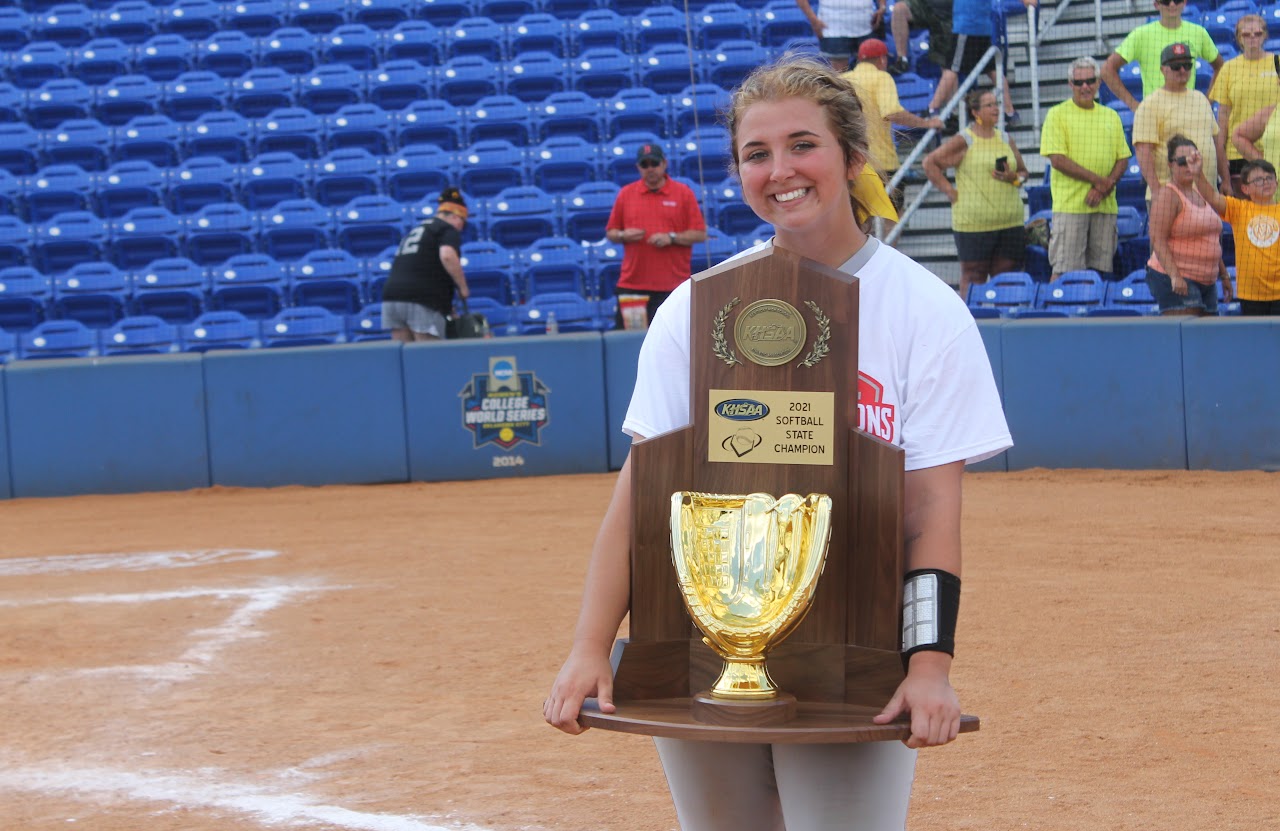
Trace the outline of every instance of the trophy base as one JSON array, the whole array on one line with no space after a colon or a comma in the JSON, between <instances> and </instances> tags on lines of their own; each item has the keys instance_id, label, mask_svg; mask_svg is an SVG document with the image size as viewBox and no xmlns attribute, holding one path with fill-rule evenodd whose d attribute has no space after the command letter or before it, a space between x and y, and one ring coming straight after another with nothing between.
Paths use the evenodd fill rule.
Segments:
<instances>
[{"instance_id":1,"label":"trophy base","mask_svg":"<svg viewBox=\"0 0 1280 831\"><path fill-rule=\"evenodd\" d=\"M728 727L766 727L784 724L796 717L797 705L795 696L784 692L779 692L774 698L765 700L737 700L714 697L709 691L704 691L691 698L691 712L694 719L704 724Z\"/></svg>"},{"instance_id":2,"label":"trophy base","mask_svg":"<svg viewBox=\"0 0 1280 831\"><path fill-rule=\"evenodd\" d=\"M882 725L871 721L881 708L837 703L797 702L795 717L784 724L767 726L752 726L709 724L697 720L693 714L691 697L616 701L616 712L609 714L600 712L595 699L586 699L578 720L581 725L617 732L690 740L741 743L839 744L878 741L904 740L910 736L910 721L904 718ZM961 715L960 733L976 732L980 726L980 718L970 715Z\"/></svg>"}]
</instances>

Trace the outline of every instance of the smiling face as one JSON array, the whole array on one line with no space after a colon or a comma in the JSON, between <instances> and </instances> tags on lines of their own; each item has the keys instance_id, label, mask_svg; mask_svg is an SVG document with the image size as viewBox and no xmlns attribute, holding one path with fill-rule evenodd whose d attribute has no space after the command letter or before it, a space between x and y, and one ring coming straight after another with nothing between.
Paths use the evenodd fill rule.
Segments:
<instances>
[{"instance_id":1,"label":"smiling face","mask_svg":"<svg viewBox=\"0 0 1280 831\"><path fill-rule=\"evenodd\" d=\"M1071 71L1071 88L1073 100L1077 105L1083 108L1088 108L1092 106L1098 91L1098 73L1088 67L1079 67Z\"/></svg>"},{"instance_id":2,"label":"smiling face","mask_svg":"<svg viewBox=\"0 0 1280 831\"><path fill-rule=\"evenodd\" d=\"M861 245L862 237L855 223L849 193L849 183L864 166L864 160L856 155L849 161L822 107L806 98L793 97L756 102L744 111L737 128L736 147L744 200L763 221L774 225L778 244L823 262L840 264ZM842 249L855 240L858 245L842 257Z\"/></svg>"}]
</instances>

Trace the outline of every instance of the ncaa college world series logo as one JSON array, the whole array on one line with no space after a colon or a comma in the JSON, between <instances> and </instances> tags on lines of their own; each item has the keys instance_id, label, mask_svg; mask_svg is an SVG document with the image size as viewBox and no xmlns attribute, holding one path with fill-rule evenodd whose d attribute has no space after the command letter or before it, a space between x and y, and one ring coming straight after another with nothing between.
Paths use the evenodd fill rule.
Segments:
<instances>
[{"instance_id":1,"label":"ncaa college world series logo","mask_svg":"<svg viewBox=\"0 0 1280 831\"><path fill-rule=\"evenodd\" d=\"M487 373L473 375L471 380L460 392L463 428L472 431L475 450L491 443L508 451L521 442L540 445L539 431L549 423L548 388L531 372L518 372L515 356L497 356L489 358L489 369Z\"/></svg>"}]
</instances>

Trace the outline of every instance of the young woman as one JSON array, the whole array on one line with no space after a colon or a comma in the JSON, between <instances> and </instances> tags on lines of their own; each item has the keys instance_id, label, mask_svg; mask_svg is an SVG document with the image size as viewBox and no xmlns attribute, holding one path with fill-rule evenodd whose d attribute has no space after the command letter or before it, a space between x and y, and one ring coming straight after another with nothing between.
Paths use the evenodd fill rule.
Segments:
<instances>
[{"instance_id":1,"label":"young woman","mask_svg":"<svg viewBox=\"0 0 1280 831\"><path fill-rule=\"evenodd\" d=\"M922 166L931 183L952 202L952 226L961 267L960 297L967 301L969 286L986 282L990 275L1021 269L1025 249L1024 212L1020 188L1027 178L1027 170L1018 149L1008 134L995 130L1000 108L993 92L980 90L967 94L965 102L972 121L970 127L949 139L926 157ZM945 170L955 167L957 180L953 186L947 179Z\"/></svg>"},{"instance_id":2,"label":"young woman","mask_svg":"<svg viewBox=\"0 0 1280 831\"><path fill-rule=\"evenodd\" d=\"M861 232L848 186L862 169L867 155L866 128L856 94L831 68L810 59L790 57L757 70L735 91L728 120L734 161L747 205L777 233L752 251L774 244L860 277L859 368L860 387L883 386L882 404L896 412L890 441L904 449L906 458L904 523L907 569L939 569L959 578L961 485L964 462L987 458L1011 445L986 353L971 315L949 287L909 258ZM912 734L905 743L880 742L851 745L752 745L655 739L684 831L816 831L903 828L918 748L946 744L958 734L960 707L948 678L952 655L928 648L909 655L907 676L876 720L882 724L909 713ZM544 705L545 720L568 733L582 732L576 719L585 696L597 696L601 710L613 713L610 647L628 607L629 461L623 468L593 550L573 646ZM632 402L623 426L636 439L688 425L690 283L684 283L660 309L643 344Z\"/></svg>"},{"instance_id":3,"label":"young woman","mask_svg":"<svg viewBox=\"0 0 1280 831\"><path fill-rule=\"evenodd\" d=\"M1280 101L1280 88L1277 84L1272 54L1263 49L1269 33L1264 16L1256 14L1246 14L1237 21L1235 27L1235 39L1241 53L1224 64L1209 94L1210 100L1218 103L1218 123L1221 136L1230 138L1236 128L1264 107L1272 107ZM1233 142L1227 141L1228 164L1234 193L1240 194L1240 170L1246 160Z\"/></svg>"},{"instance_id":4,"label":"young woman","mask_svg":"<svg viewBox=\"0 0 1280 831\"><path fill-rule=\"evenodd\" d=\"M1216 282L1221 279L1225 297L1230 301L1232 289L1222 258L1221 239L1223 222L1220 216L1198 191L1196 184L1202 173L1203 159L1194 142L1180 134L1168 140L1167 149L1171 180L1153 196L1149 225L1152 253L1147 265L1147 281L1163 315L1212 315L1217 313L1218 299Z\"/></svg>"}]
</instances>

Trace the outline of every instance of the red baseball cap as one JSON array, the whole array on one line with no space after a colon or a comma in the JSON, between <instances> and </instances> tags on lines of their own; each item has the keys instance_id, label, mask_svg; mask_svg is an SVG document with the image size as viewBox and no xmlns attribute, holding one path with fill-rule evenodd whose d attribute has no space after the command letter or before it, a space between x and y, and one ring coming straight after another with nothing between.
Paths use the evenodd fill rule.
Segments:
<instances>
[{"instance_id":1,"label":"red baseball cap","mask_svg":"<svg viewBox=\"0 0 1280 831\"><path fill-rule=\"evenodd\" d=\"M862 42L858 50L857 56L859 60L868 60L888 56L888 51L887 46L884 41L877 39L869 39Z\"/></svg>"}]
</instances>

